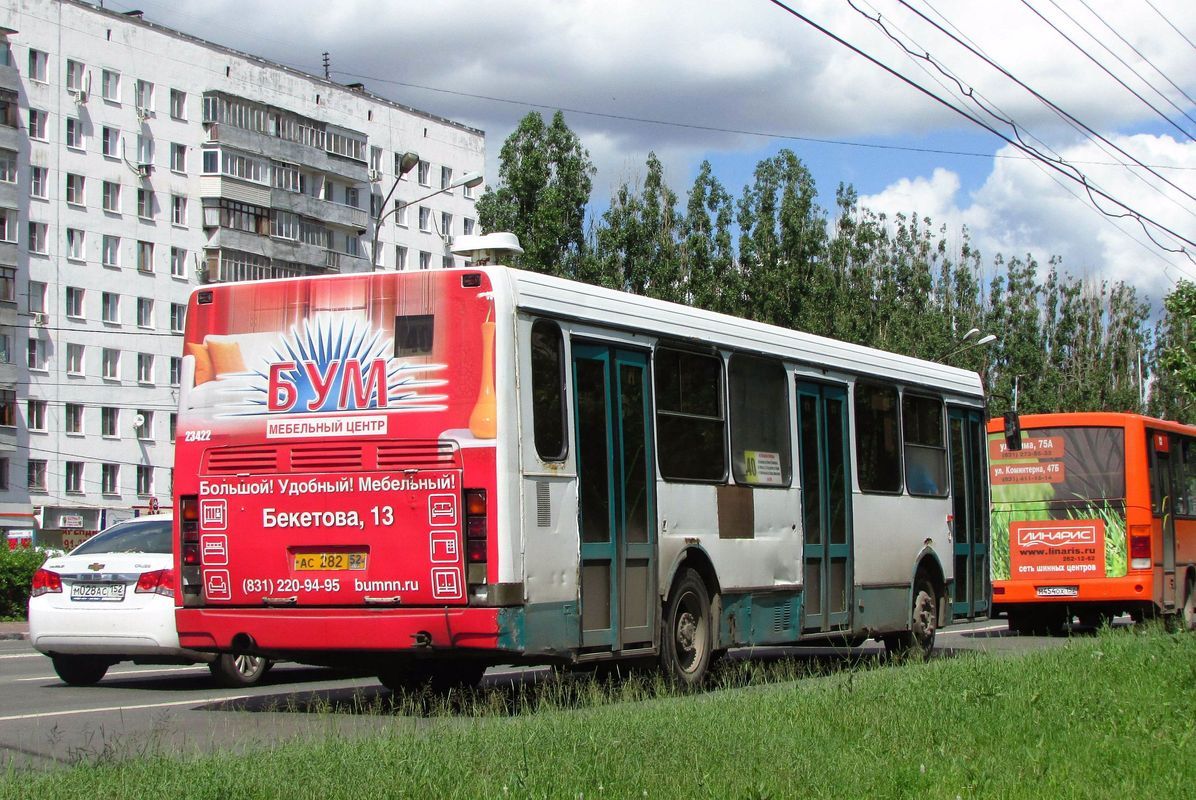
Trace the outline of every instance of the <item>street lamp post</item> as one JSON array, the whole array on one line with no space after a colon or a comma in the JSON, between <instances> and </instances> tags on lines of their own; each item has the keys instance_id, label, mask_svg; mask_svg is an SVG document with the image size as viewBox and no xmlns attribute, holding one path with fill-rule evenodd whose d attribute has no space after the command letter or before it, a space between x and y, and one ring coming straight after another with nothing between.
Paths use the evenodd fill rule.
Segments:
<instances>
[{"instance_id":1,"label":"street lamp post","mask_svg":"<svg viewBox=\"0 0 1196 800\"><path fill-rule=\"evenodd\" d=\"M377 257L381 225L386 219L411 205L416 204L442 193L464 186L470 188L475 188L483 182L484 178L481 172L471 172L443 187L418 198L408 201L397 201L394 207L381 213L374 221L374 231L370 254L374 270L379 266ZM414 158L417 164L419 158L413 153L407 153L402 157L404 169L400 174L410 171L411 167L406 167L406 161L409 156ZM399 182L397 178L394 184L383 202L383 209L390 199Z\"/></svg>"},{"instance_id":2,"label":"street lamp post","mask_svg":"<svg viewBox=\"0 0 1196 800\"><path fill-rule=\"evenodd\" d=\"M991 343L997 339L996 335L992 334L987 334L974 341L969 341L981 332L978 328L972 328L960 338L960 345L933 360L942 362L949 358L974 348L983 346Z\"/></svg>"}]
</instances>

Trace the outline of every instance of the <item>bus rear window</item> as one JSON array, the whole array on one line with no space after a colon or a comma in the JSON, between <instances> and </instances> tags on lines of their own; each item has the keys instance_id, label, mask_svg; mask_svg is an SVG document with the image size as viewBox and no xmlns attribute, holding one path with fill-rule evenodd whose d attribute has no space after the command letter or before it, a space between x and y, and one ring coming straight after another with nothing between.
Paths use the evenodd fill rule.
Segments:
<instances>
[{"instance_id":1,"label":"bus rear window","mask_svg":"<svg viewBox=\"0 0 1196 800\"><path fill-rule=\"evenodd\" d=\"M990 436L989 451L993 502L1027 500L1087 504L1093 500L1124 500L1126 493L1124 430L1119 428L1091 427L1062 427L1022 430L1022 451L1006 451L1003 436L996 434Z\"/></svg>"},{"instance_id":2,"label":"bus rear window","mask_svg":"<svg viewBox=\"0 0 1196 800\"><path fill-rule=\"evenodd\" d=\"M394 357L406 357L430 355L433 349L434 315L415 315L397 316L395 320Z\"/></svg>"}]
</instances>

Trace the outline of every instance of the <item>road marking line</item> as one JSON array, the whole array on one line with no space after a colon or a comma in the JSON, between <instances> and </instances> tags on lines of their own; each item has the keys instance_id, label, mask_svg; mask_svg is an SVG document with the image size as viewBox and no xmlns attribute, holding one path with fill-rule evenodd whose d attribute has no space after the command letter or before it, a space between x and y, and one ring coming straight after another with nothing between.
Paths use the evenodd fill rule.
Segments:
<instances>
[{"instance_id":1,"label":"road marking line","mask_svg":"<svg viewBox=\"0 0 1196 800\"><path fill-rule=\"evenodd\" d=\"M966 629L950 628L938 631L939 635L949 635L953 634L960 635L968 633L973 633L1000 630L1007 629L1008 625L1005 623L998 623L1000 624L986 626L981 628L970 628Z\"/></svg>"},{"instance_id":2,"label":"road marking line","mask_svg":"<svg viewBox=\"0 0 1196 800\"><path fill-rule=\"evenodd\" d=\"M187 670L199 670L196 665L180 665L178 666L138 669L129 669L107 672L105 678L124 676L138 676L142 675L172 673ZM17 678L12 682L29 682L49 680L58 680L58 675L46 675L48 676ZM206 665L202 665L205 670Z\"/></svg>"},{"instance_id":3,"label":"road marking line","mask_svg":"<svg viewBox=\"0 0 1196 800\"><path fill-rule=\"evenodd\" d=\"M0 655L0 660L31 658L46 657L40 653L25 653L23 654Z\"/></svg>"},{"instance_id":4,"label":"road marking line","mask_svg":"<svg viewBox=\"0 0 1196 800\"><path fill-rule=\"evenodd\" d=\"M205 705L247 699L253 695L236 695L235 696L208 698L200 698L160 703L93 708L48 712L0 717L0 722L46 718L51 717L103 712L120 711L126 711L189 705Z\"/></svg>"}]
</instances>

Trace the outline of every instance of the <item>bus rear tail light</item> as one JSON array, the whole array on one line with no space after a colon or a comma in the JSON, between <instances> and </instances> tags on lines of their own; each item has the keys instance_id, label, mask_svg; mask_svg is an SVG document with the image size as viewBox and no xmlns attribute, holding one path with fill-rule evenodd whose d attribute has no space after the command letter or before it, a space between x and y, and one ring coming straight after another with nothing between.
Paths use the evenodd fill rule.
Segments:
<instances>
[{"instance_id":1,"label":"bus rear tail light","mask_svg":"<svg viewBox=\"0 0 1196 800\"><path fill-rule=\"evenodd\" d=\"M1151 528L1147 525L1131 525L1129 529L1131 568L1137 570L1150 569L1152 565L1151 554Z\"/></svg>"},{"instance_id":2,"label":"bus rear tail light","mask_svg":"<svg viewBox=\"0 0 1196 800\"><path fill-rule=\"evenodd\" d=\"M49 593L62 593L62 584L60 576L56 573L49 570L39 568L34 574L32 581L31 597L35 597Z\"/></svg>"},{"instance_id":3,"label":"bus rear tail light","mask_svg":"<svg viewBox=\"0 0 1196 800\"><path fill-rule=\"evenodd\" d=\"M180 498L181 535L183 543L199 541L199 521L198 498L194 495L185 495Z\"/></svg>"},{"instance_id":4,"label":"bus rear tail light","mask_svg":"<svg viewBox=\"0 0 1196 800\"><path fill-rule=\"evenodd\" d=\"M169 597L174 597L175 589L174 571L170 569L163 569L150 572L142 573L139 577L135 590L136 593L153 593Z\"/></svg>"},{"instance_id":5,"label":"bus rear tail light","mask_svg":"<svg viewBox=\"0 0 1196 800\"><path fill-rule=\"evenodd\" d=\"M466 489L465 494L465 530L467 563L484 565L487 560L487 537L488 533L487 518L487 501L485 489ZM475 582L472 568L469 582ZM484 569L482 569L482 578L480 582L484 582Z\"/></svg>"},{"instance_id":6,"label":"bus rear tail light","mask_svg":"<svg viewBox=\"0 0 1196 800\"><path fill-rule=\"evenodd\" d=\"M181 543L181 562L182 566L180 580L184 605L202 605L202 584L199 523L199 501L197 495L181 495L179 500L180 535ZM172 596L174 588L172 575Z\"/></svg>"}]
</instances>

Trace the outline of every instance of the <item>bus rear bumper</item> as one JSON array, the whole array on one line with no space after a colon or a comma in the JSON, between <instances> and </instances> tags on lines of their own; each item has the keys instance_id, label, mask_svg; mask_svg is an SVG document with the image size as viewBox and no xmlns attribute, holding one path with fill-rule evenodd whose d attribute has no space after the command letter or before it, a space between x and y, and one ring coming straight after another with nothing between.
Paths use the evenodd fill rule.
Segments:
<instances>
[{"instance_id":1,"label":"bus rear bumper","mask_svg":"<svg viewBox=\"0 0 1196 800\"><path fill-rule=\"evenodd\" d=\"M416 652L450 648L494 651L508 649L510 637L504 635L504 616L498 608L324 609L189 608L176 610L180 646L201 651L245 651L266 655L318 651Z\"/></svg>"}]
</instances>

